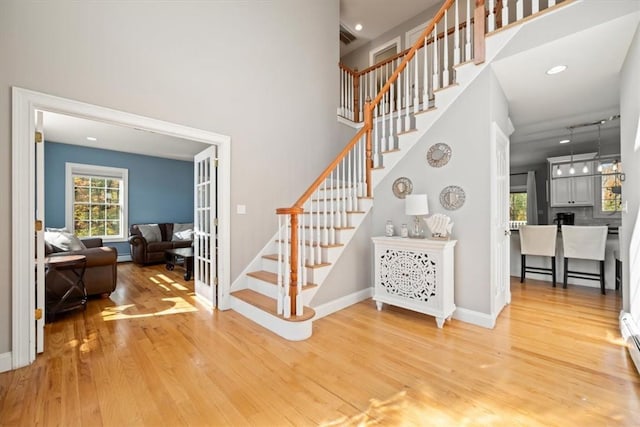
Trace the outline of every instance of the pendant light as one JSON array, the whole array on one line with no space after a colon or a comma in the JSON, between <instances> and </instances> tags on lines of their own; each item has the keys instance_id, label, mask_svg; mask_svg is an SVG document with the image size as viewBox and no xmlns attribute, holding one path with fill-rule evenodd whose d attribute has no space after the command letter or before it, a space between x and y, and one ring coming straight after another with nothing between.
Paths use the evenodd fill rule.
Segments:
<instances>
[{"instance_id":1,"label":"pendant light","mask_svg":"<svg viewBox=\"0 0 640 427\"><path fill-rule=\"evenodd\" d=\"M598 164L597 169L598 172L602 172L603 168L602 164L600 160L601 152L601 122L599 122L598 125L598 145L597 164Z\"/></svg>"},{"instance_id":2,"label":"pendant light","mask_svg":"<svg viewBox=\"0 0 640 427\"><path fill-rule=\"evenodd\" d=\"M572 136L573 132L573 128L570 128L570 134L571 154L571 161L569 170L569 174L573 175L574 173L575 175L575 170L573 162L573 138Z\"/></svg>"}]
</instances>

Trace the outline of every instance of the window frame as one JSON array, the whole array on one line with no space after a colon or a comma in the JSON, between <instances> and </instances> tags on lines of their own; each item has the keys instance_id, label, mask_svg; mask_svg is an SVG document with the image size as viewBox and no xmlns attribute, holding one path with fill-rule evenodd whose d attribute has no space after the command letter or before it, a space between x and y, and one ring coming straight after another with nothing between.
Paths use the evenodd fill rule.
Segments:
<instances>
[{"instance_id":1,"label":"window frame","mask_svg":"<svg viewBox=\"0 0 640 427\"><path fill-rule=\"evenodd\" d=\"M75 234L73 210L74 198L74 189L73 176L87 176L122 180L122 189L120 190L121 212L121 225L120 234L116 236L90 236L86 238L100 238L105 242L128 242L128 169L122 168L75 163L65 162L65 224L66 228Z\"/></svg>"},{"instance_id":2,"label":"window frame","mask_svg":"<svg viewBox=\"0 0 640 427\"><path fill-rule=\"evenodd\" d=\"M593 218L607 219L608 218L621 219L621 209L617 211L611 212L607 212L602 210L602 176L596 176L594 184L594 190L595 194L594 197ZM609 163L614 163L612 162L606 162Z\"/></svg>"}]
</instances>

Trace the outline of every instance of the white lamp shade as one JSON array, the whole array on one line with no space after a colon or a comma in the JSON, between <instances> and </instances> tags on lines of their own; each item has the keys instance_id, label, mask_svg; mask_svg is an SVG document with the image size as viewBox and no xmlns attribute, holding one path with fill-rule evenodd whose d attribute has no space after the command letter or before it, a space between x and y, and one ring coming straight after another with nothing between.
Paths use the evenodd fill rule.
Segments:
<instances>
[{"instance_id":1,"label":"white lamp shade","mask_svg":"<svg viewBox=\"0 0 640 427\"><path fill-rule=\"evenodd\" d=\"M429 213L427 195L425 194L413 194L405 196L405 214L418 216L430 214Z\"/></svg>"}]
</instances>

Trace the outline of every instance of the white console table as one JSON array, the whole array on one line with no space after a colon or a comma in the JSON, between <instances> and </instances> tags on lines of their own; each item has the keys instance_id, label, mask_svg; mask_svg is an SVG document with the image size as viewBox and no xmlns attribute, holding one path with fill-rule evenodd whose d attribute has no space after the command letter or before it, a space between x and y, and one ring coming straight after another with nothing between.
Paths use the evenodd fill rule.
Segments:
<instances>
[{"instance_id":1,"label":"white console table","mask_svg":"<svg viewBox=\"0 0 640 427\"><path fill-rule=\"evenodd\" d=\"M446 319L450 319L455 309L454 298L454 250L457 240L436 240L393 237L373 237L375 264L375 282L373 298L376 302L379 311L385 303L409 309L436 317L437 327L442 328Z\"/></svg>"}]
</instances>

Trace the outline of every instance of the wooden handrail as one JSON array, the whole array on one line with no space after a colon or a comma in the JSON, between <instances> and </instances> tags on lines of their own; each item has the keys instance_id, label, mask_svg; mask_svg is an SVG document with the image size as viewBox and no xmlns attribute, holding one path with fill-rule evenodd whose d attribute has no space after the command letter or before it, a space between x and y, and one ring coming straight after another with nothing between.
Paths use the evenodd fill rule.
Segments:
<instances>
[{"instance_id":1,"label":"wooden handrail","mask_svg":"<svg viewBox=\"0 0 640 427\"><path fill-rule=\"evenodd\" d=\"M341 161L345 158L348 153L357 143L367 130L365 125L351 140L332 162L318 177L303 194L293 205L294 208L302 208L304 204L309 198L320 186L326 179L338 164ZM366 106L365 111L366 113Z\"/></svg>"}]
</instances>

